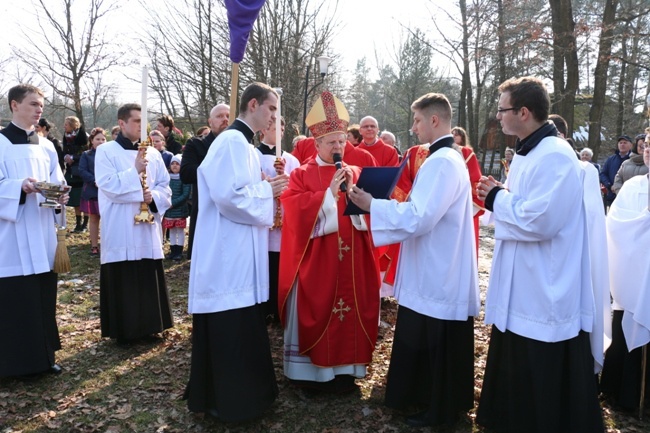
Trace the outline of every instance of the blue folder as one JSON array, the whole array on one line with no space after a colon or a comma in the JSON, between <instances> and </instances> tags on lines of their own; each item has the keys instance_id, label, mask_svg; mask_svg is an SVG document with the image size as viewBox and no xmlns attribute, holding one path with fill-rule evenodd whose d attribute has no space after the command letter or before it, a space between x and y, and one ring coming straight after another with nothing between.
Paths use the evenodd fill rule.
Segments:
<instances>
[{"instance_id":1,"label":"blue folder","mask_svg":"<svg viewBox=\"0 0 650 433\"><path fill-rule=\"evenodd\" d=\"M389 199L406 165L408 160L406 157L399 166L387 167L364 167L355 186L371 194L373 198L382 199ZM351 201L349 200L343 215L350 215L369 214L369 212L362 210Z\"/></svg>"}]
</instances>

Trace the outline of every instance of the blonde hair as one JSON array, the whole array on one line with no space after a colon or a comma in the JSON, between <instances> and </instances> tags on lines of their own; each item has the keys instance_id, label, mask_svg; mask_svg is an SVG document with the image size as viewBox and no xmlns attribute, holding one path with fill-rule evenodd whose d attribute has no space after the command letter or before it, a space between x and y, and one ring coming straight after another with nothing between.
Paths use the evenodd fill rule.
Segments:
<instances>
[{"instance_id":1,"label":"blonde hair","mask_svg":"<svg viewBox=\"0 0 650 433\"><path fill-rule=\"evenodd\" d=\"M65 118L65 122L67 122L71 125L73 129L79 129L81 125L79 118L75 116L69 116Z\"/></svg>"},{"instance_id":2,"label":"blonde hair","mask_svg":"<svg viewBox=\"0 0 650 433\"><path fill-rule=\"evenodd\" d=\"M158 130L152 130L149 135L150 137L154 136L158 136L159 137L164 141L165 139L164 135Z\"/></svg>"}]
</instances>

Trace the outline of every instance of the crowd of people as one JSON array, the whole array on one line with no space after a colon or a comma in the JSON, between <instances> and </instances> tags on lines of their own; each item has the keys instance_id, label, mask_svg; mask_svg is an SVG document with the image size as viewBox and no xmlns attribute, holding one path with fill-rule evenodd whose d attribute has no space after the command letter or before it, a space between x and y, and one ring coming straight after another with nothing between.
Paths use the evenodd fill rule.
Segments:
<instances>
[{"instance_id":1,"label":"crowd of people","mask_svg":"<svg viewBox=\"0 0 650 433\"><path fill-rule=\"evenodd\" d=\"M578 152L566 138L566 121L550 112L550 96L541 80L526 76L501 83L497 117L505 134L517 137L515 148L506 150L499 179L483 175L464 128L452 126L452 107L445 95L430 92L412 102L413 132L420 142L401 155L391 131L381 131L376 118L368 115L352 126L345 105L330 92L323 92L305 119L311 136L298 137L290 154L280 148L285 125L277 112L279 94L264 83L251 83L242 93L236 119L230 124L230 107L219 103L209 113L208 124L182 146L175 138L173 117L161 115L149 135L151 146L141 144L142 111L137 103L119 107L116 126L110 132L94 127L88 135L76 117L66 117L62 142L51 135L52 124L42 118L44 94L32 85L17 85L8 92L13 121L0 132L0 235L6 246L0 268L0 331L0 377L62 372L54 357L61 345L56 319L55 210L43 206L36 182L65 183L72 187L58 202L75 208L75 233L89 231L90 253L100 259L100 334L123 345L153 338L174 325L164 271L164 259L182 260L188 229L188 310L192 317L191 365L185 395L189 409L230 423L261 417L279 396L268 332L269 323L284 327L283 375L293 386L319 393L348 393L365 377L376 346L383 298L394 297L399 306L386 385L385 405L403 414L409 427L453 424L474 406L474 321L481 309L478 278L479 221L494 225L495 247L485 303L485 322L493 326L475 422L497 432L604 432L599 392L617 408L633 409L642 391L642 348L650 341L649 275L643 239L647 239L649 136L619 137L617 150L599 170L588 147ZM392 176L393 189L375 198L361 187L368 166L376 176ZM164 242L168 235L170 255L164 257Z\"/></svg>"}]
</instances>

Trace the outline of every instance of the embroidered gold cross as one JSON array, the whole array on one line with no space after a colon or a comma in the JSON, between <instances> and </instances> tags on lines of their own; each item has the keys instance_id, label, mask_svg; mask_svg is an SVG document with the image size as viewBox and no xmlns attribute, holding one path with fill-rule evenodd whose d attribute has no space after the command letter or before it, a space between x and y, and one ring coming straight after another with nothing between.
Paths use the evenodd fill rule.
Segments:
<instances>
[{"instance_id":1,"label":"embroidered gold cross","mask_svg":"<svg viewBox=\"0 0 650 433\"><path fill-rule=\"evenodd\" d=\"M339 256L338 254L339 260L340 261L344 260L343 259L343 254L344 252L348 252L350 249L350 247L348 246L343 246L343 241L341 237L339 237L338 240Z\"/></svg>"},{"instance_id":2,"label":"embroidered gold cross","mask_svg":"<svg viewBox=\"0 0 650 433\"><path fill-rule=\"evenodd\" d=\"M332 311L333 314L339 314L339 318L342 322L344 318L344 312L348 312L352 309L349 306L343 307L344 303L343 299L341 298L337 304L339 308L334 307Z\"/></svg>"}]
</instances>

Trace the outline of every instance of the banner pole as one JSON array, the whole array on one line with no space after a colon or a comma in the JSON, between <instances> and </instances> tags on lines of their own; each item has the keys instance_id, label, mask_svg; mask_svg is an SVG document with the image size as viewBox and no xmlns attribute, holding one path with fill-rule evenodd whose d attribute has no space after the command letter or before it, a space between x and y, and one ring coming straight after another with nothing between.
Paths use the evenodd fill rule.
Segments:
<instances>
[{"instance_id":1,"label":"banner pole","mask_svg":"<svg viewBox=\"0 0 650 433\"><path fill-rule=\"evenodd\" d=\"M237 112L238 88L238 81L239 63L233 63L231 73L231 84L230 107L230 112L229 123L232 124L236 118Z\"/></svg>"}]
</instances>

